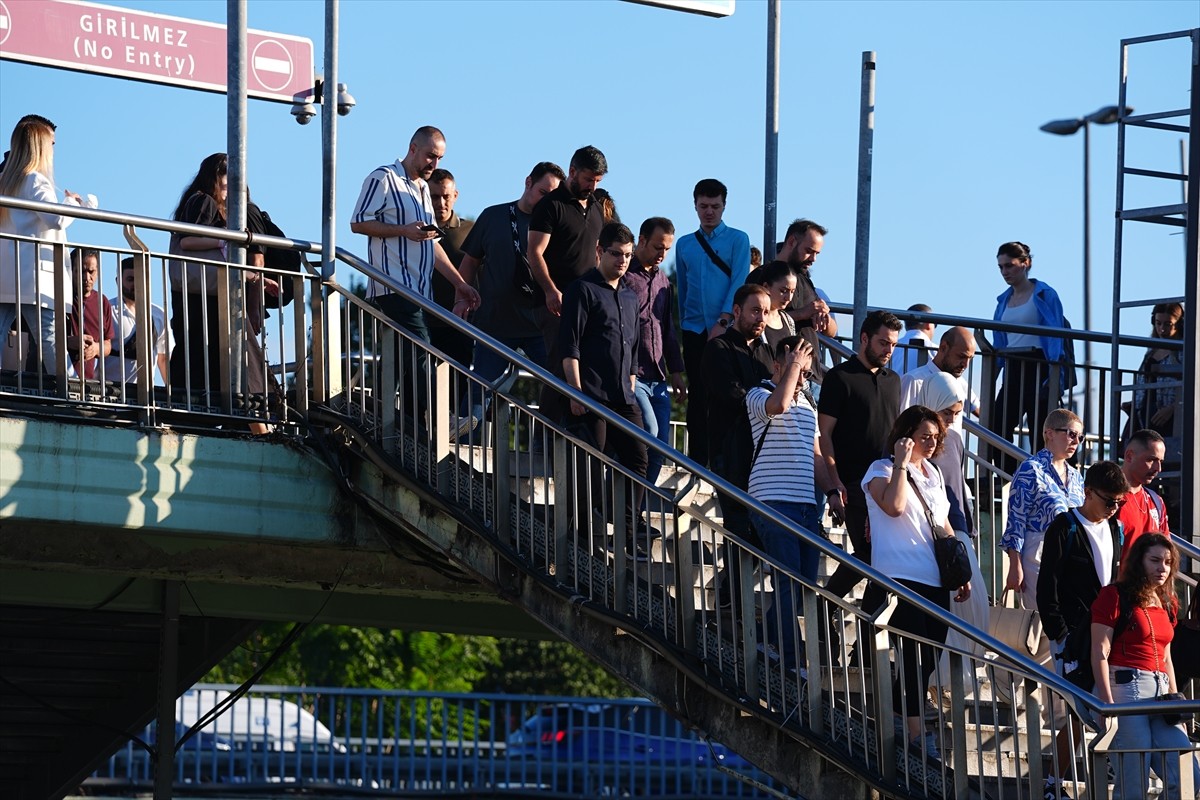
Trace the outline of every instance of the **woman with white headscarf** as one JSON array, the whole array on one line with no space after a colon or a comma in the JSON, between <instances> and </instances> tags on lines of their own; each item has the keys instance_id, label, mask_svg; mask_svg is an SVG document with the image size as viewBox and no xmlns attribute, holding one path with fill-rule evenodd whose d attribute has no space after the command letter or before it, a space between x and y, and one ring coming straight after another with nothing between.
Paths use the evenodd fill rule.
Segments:
<instances>
[{"instance_id":1,"label":"woman with white headscarf","mask_svg":"<svg viewBox=\"0 0 1200 800\"><path fill-rule=\"evenodd\" d=\"M966 503L965 458L962 437L953 425L963 411L966 394L961 382L952 375L942 372L925 381L915 399L916 404L925 406L937 412L947 427L943 451L932 460L941 471L951 502L952 511L949 520L958 538L964 542L972 565L971 586L979 587L966 602L950 604L951 612L970 625L984 632L988 631L990 610L988 596L976 553L971 515ZM951 628L946 639L946 645L967 650L979 657L983 657L983 648ZM946 679L949 675L948 655L943 651L936 674L937 680L948 690ZM973 689L973 680L963 687L968 691ZM953 510L956 502L961 513L956 515Z\"/></svg>"}]
</instances>

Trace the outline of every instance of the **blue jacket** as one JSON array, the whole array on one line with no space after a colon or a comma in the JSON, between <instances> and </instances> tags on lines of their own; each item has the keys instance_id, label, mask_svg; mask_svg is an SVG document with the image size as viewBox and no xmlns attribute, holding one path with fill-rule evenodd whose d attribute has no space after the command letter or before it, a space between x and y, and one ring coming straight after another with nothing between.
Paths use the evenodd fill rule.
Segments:
<instances>
[{"instance_id":1,"label":"blue jacket","mask_svg":"<svg viewBox=\"0 0 1200 800\"><path fill-rule=\"evenodd\" d=\"M1045 327L1065 328L1064 316L1061 301L1053 288L1035 279L1031 279L1035 286L1032 299L1038 314L1038 324ZM1063 363L1064 349L1063 340L1057 337L1041 336L1039 343L1048 363ZM997 297L998 303L992 320L1000 321L1014 292L1010 286L1005 292ZM1004 331L996 331L994 335L994 345L997 350L1004 351L1008 346L1008 334ZM997 360L998 365L1003 366L1004 361L1002 357Z\"/></svg>"}]
</instances>

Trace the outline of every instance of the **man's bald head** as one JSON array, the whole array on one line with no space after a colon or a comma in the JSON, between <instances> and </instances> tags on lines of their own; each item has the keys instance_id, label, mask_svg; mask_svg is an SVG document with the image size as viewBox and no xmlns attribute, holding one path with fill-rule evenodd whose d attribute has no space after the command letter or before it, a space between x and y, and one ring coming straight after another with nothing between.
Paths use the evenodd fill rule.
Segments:
<instances>
[{"instance_id":1,"label":"man's bald head","mask_svg":"<svg viewBox=\"0 0 1200 800\"><path fill-rule=\"evenodd\" d=\"M437 142L445 142L444 134L437 128L433 126L422 126L416 130L410 140L410 146L422 147Z\"/></svg>"},{"instance_id":2,"label":"man's bald head","mask_svg":"<svg viewBox=\"0 0 1200 800\"><path fill-rule=\"evenodd\" d=\"M423 126L413 133L408 151L402 162L410 179L420 178L428 180L435 169L437 169L445 153L446 145L444 136L438 128L431 126Z\"/></svg>"},{"instance_id":3,"label":"man's bald head","mask_svg":"<svg viewBox=\"0 0 1200 800\"><path fill-rule=\"evenodd\" d=\"M976 343L973 333L965 327L954 327L946 330L940 341L938 350L933 359L934 364L940 369L956 377L960 377L966 370L976 351Z\"/></svg>"}]
</instances>

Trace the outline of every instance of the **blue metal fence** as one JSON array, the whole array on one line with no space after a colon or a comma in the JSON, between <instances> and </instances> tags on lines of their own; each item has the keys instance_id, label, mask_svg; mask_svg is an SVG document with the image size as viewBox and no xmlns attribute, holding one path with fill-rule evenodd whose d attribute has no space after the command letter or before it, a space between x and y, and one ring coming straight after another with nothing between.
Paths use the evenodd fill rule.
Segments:
<instances>
[{"instance_id":1,"label":"blue metal fence","mask_svg":"<svg viewBox=\"0 0 1200 800\"><path fill-rule=\"evenodd\" d=\"M177 700L177 741L200 720L195 733L177 748L175 784L193 789L214 788L344 787L358 793L421 795L457 794L585 797L622 796L712 798L776 796L779 790L771 779L724 746L702 739L648 700L493 694L445 694L424 692L258 686L239 699L232 698L233 685L198 685ZM93 786L139 788L153 783L153 755L130 740L87 782ZM139 735L152 746L157 742L153 724ZM204 721L217 704L230 706L220 716Z\"/></svg>"}]
</instances>

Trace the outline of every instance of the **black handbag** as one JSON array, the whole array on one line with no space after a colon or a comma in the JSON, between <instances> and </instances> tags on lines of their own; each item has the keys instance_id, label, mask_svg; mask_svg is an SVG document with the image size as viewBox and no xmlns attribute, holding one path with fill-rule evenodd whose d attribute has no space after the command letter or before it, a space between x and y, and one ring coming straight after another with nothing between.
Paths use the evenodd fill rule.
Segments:
<instances>
[{"instance_id":1,"label":"black handbag","mask_svg":"<svg viewBox=\"0 0 1200 800\"><path fill-rule=\"evenodd\" d=\"M972 574L971 564L965 544L955 536L939 535L940 526L936 524L929 507L910 473L906 471L907 479L923 508L930 528L933 541L933 547L941 581L942 588L952 591L956 591L970 582Z\"/></svg>"}]
</instances>

